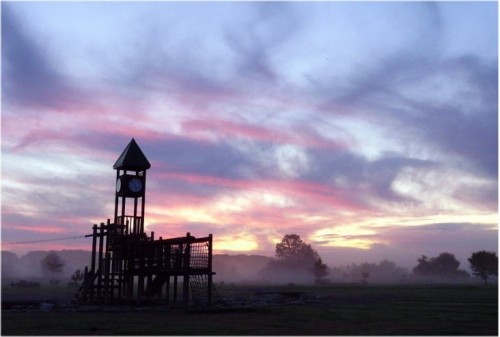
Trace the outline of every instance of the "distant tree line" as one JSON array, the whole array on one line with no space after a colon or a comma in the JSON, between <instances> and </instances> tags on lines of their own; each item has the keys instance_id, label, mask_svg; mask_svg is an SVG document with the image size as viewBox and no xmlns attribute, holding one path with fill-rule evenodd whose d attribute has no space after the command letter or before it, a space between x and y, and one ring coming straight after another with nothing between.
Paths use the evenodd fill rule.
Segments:
<instances>
[{"instance_id":1,"label":"distant tree line","mask_svg":"<svg viewBox=\"0 0 500 337\"><path fill-rule=\"evenodd\" d=\"M466 271L459 269L460 262L456 259L454 255L445 252L434 258L429 258L423 254L417 261L419 263L413 269L413 273L418 276L439 278L445 280L467 279L471 276ZM489 277L494 276L498 276L498 258L495 252L479 251L477 252L473 252L468 260L473 275L483 280L486 286Z\"/></svg>"},{"instance_id":2,"label":"distant tree line","mask_svg":"<svg viewBox=\"0 0 500 337\"><path fill-rule=\"evenodd\" d=\"M417 260L417 264L410 273L405 269L398 266L392 261L385 260L377 264L373 263L354 264L330 269L322 260L317 251L313 249L311 245L306 243L296 234L286 234L280 242L276 244L275 253L276 259L269 262L260 272L261 277L265 280L285 282L290 281L309 282L313 277L316 284L328 283L326 278L329 274L332 279L338 282L357 282L366 284L370 282L383 283L422 281L447 282L466 282L471 280L468 272L459 268L460 263L452 253L444 252L435 257L428 257L422 254ZM483 280L486 285L490 277L498 275L498 259L496 253L484 251L474 252L468 260L473 275Z\"/></svg>"}]
</instances>

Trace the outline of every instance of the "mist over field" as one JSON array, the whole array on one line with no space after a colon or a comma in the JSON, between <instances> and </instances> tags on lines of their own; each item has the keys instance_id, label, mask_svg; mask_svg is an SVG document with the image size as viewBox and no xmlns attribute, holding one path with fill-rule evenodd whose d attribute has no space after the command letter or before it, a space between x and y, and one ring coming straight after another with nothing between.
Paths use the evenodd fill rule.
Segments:
<instances>
[{"instance_id":1,"label":"mist over field","mask_svg":"<svg viewBox=\"0 0 500 337\"><path fill-rule=\"evenodd\" d=\"M233 284L314 284L314 276L307 269L303 271L289 270L274 270L267 266L273 262L277 262L276 258L261 255L239 254L234 255L224 254L214 254L213 258L214 282L218 283ZM54 279L63 284L67 283L76 270L82 270L90 264L91 252L83 250L65 250L54 252L60 257L64 264L61 272L52 274L42 269L41 260L48 255L50 251L33 251L20 256L8 251L2 251L1 258L2 283L5 285L20 280L49 282ZM404 268L389 260L382 260L374 263L357 263L341 262L335 265L328 265L328 274L325 278L325 283L359 283L382 284L401 284L429 282L456 283L481 283L479 279L473 277L453 279L427 277L423 278L412 274L412 268ZM468 263L461 263L459 268L468 270ZM367 272L370 274L365 280L362 274ZM414 267L417 263L417 259L415 259ZM496 278L490 281L496 282Z\"/></svg>"}]
</instances>

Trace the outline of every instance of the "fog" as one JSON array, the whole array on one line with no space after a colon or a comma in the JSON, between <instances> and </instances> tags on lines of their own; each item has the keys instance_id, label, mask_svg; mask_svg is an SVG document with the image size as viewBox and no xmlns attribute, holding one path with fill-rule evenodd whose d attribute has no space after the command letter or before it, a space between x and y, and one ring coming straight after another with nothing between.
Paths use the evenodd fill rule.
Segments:
<instances>
[{"instance_id":1,"label":"fog","mask_svg":"<svg viewBox=\"0 0 500 337\"><path fill-rule=\"evenodd\" d=\"M47 282L57 280L63 282L69 282L72 274L78 269L83 270L90 262L91 255L90 251L78 250L64 250L60 251L55 251L63 264L60 272L52 273L42 268L42 260L52 251L33 251L19 257L18 255L8 251L2 251L1 259L2 282L10 282L23 279L22 280L43 282Z\"/></svg>"},{"instance_id":2,"label":"fog","mask_svg":"<svg viewBox=\"0 0 500 337\"><path fill-rule=\"evenodd\" d=\"M310 284L318 283L312 274L312 268L297 269L280 267L275 258L259 255L252 255L240 254L236 255L222 254L214 254L213 259L214 283L221 284ZM319 283L324 284L352 283L359 284L382 284L386 283L397 284L442 282L447 283L481 283L481 280L472 276L468 277L424 277L413 274L411 269L401 267L392 261L384 260L378 262L348 263L328 266L328 273ZM41 262L51 251L33 251L21 256L7 251L2 251L2 283L8 283L21 280L43 282L52 282L56 280L62 284L69 282L71 277L77 269L82 270L90 264L91 251L77 250L56 251L64 265L60 273L53 273L43 270ZM491 278L490 282L496 282L496 278ZM415 266L418 261L415 257Z\"/></svg>"}]
</instances>

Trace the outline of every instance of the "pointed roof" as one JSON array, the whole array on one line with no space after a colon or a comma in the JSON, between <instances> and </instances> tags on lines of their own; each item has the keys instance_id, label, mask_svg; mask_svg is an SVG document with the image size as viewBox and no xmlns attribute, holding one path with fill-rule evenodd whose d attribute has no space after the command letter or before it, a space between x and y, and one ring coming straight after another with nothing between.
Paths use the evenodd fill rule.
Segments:
<instances>
[{"instance_id":1,"label":"pointed roof","mask_svg":"<svg viewBox=\"0 0 500 337\"><path fill-rule=\"evenodd\" d=\"M149 162L142 151L139 147L134 138L132 139L113 166L114 169L133 170L137 171L149 169L151 166Z\"/></svg>"}]
</instances>

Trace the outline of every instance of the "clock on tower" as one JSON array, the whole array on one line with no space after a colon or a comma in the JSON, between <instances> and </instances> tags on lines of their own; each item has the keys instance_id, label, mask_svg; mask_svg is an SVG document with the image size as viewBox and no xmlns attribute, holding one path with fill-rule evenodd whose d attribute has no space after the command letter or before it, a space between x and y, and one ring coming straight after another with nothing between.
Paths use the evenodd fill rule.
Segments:
<instances>
[{"instance_id":1,"label":"clock on tower","mask_svg":"<svg viewBox=\"0 0 500 337\"><path fill-rule=\"evenodd\" d=\"M115 224L125 225L124 234L144 234L145 189L146 185L146 172L151 166L144 154L135 141L132 137L132 139L113 166L113 168L117 171L116 178L115 209Z\"/></svg>"}]
</instances>

